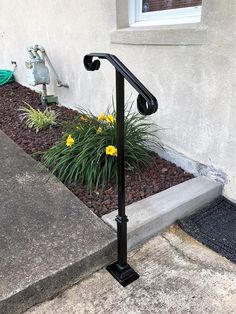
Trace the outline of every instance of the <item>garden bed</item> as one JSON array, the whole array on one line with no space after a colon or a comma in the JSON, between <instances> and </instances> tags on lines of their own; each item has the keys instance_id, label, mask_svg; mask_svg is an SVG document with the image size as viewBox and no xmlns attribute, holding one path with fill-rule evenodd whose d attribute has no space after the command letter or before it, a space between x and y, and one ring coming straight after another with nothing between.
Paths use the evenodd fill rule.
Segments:
<instances>
[{"instance_id":1,"label":"garden bed","mask_svg":"<svg viewBox=\"0 0 236 314\"><path fill-rule=\"evenodd\" d=\"M34 129L30 129L26 127L25 123L21 121L18 109L24 105L23 102L24 101L36 108L40 101L39 95L33 91L16 83L0 86L0 129L4 132L23 149L35 159L40 160L40 157L33 154L44 151L50 148L62 136L64 128L63 123L74 120L77 114L77 111L60 106L53 105L52 107L59 115L58 119L59 125L50 129L41 130L37 135ZM186 172L172 163L160 158L157 154L154 154L154 158L148 167L141 167L139 172L126 171L126 203L129 204L164 190L170 187L192 178L194 176ZM115 184L108 184L104 192L99 188L91 194L84 185L68 184L67 187L89 207L93 212L99 216L106 214L117 208L117 188Z\"/></svg>"}]
</instances>

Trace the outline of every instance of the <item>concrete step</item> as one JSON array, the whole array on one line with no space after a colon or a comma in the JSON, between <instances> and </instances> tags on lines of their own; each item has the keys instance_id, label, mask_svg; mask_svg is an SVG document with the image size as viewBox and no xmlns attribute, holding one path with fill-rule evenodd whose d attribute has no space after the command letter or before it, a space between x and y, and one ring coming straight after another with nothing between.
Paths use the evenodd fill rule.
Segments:
<instances>
[{"instance_id":1,"label":"concrete step","mask_svg":"<svg viewBox=\"0 0 236 314\"><path fill-rule=\"evenodd\" d=\"M60 292L91 273L111 262L116 258L116 235L106 224L95 215L61 183L54 176L49 178L47 170L39 167L38 163L25 153L5 135L0 130L0 255L0 313L9 314L21 313L32 306L51 298Z\"/></svg>"},{"instance_id":2,"label":"concrete step","mask_svg":"<svg viewBox=\"0 0 236 314\"><path fill-rule=\"evenodd\" d=\"M178 220L189 215L203 207L218 197L222 192L222 186L220 183L214 182L202 177L198 177L187 181L175 186L147 198L134 203L126 207L126 212L129 220L128 225L128 249L134 248L134 247L160 232ZM116 223L115 218L118 211L114 211L102 217L103 221L116 230Z\"/></svg>"}]
</instances>

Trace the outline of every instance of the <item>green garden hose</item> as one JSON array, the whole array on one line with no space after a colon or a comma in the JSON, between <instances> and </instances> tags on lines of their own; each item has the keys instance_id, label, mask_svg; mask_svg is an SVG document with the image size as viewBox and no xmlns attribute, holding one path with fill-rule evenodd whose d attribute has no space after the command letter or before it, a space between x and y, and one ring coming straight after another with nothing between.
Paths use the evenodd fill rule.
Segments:
<instances>
[{"instance_id":1,"label":"green garden hose","mask_svg":"<svg viewBox=\"0 0 236 314\"><path fill-rule=\"evenodd\" d=\"M5 84L14 82L15 81L14 76L14 72L9 70L0 70L0 86Z\"/></svg>"}]
</instances>

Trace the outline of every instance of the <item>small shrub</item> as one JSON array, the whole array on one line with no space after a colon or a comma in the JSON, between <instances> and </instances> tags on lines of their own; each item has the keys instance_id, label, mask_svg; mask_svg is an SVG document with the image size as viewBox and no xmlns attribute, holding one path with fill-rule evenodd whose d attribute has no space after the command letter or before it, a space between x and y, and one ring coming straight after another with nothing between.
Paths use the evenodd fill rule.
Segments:
<instances>
[{"instance_id":1,"label":"small shrub","mask_svg":"<svg viewBox=\"0 0 236 314\"><path fill-rule=\"evenodd\" d=\"M24 103L28 106L18 109L23 112L20 114L21 118L25 121L26 125L30 128L35 128L37 134L40 130L41 130L45 128L51 127L56 125L57 113L53 110L47 108L43 111L38 110L40 109L35 109L31 106L25 102Z\"/></svg>"},{"instance_id":2,"label":"small shrub","mask_svg":"<svg viewBox=\"0 0 236 314\"><path fill-rule=\"evenodd\" d=\"M83 109L81 109L75 122L73 125L69 124L62 139L46 152L43 157L44 163L62 182L87 184L88 189L97 188L99 184L104 188L108 182L117 178L117 162L116 131L117 127L115 111L110 112L110 110L97 116ZM131 170L138 169L141 164L147 165L151 157L150 150L153 146L160 145L154 130L158 128L146 118L136 113L131 112L131 107L128 111L126 107L125 122L125 132L126 136L125 143L125 168Z\"/></svg>"}]
</instances>

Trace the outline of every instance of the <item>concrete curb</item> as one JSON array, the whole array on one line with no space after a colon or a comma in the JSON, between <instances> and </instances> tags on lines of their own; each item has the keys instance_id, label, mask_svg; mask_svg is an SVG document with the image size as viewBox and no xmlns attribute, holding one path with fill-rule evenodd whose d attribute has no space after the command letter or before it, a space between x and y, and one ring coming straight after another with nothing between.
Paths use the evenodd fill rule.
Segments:
<instances>
[{"instance_id":1,"label":"concrete curb","mask_svg":"<svg viewBox=\"0 0 236 314\"><path fill-rule=\"evenodd\" d=\"M141 243L163 230L178 220L191 214L203 207L221 195L222 191L222 186L220 183L212 181L202 177L198 177L187 181L142 200L134 203L126 207L126 212L129 220L128 225L128 249L131 249ZM116 230L116 225L115 218L118 212L114 211L102 217L103 221Z\"/></svg>"}]
</instances>

